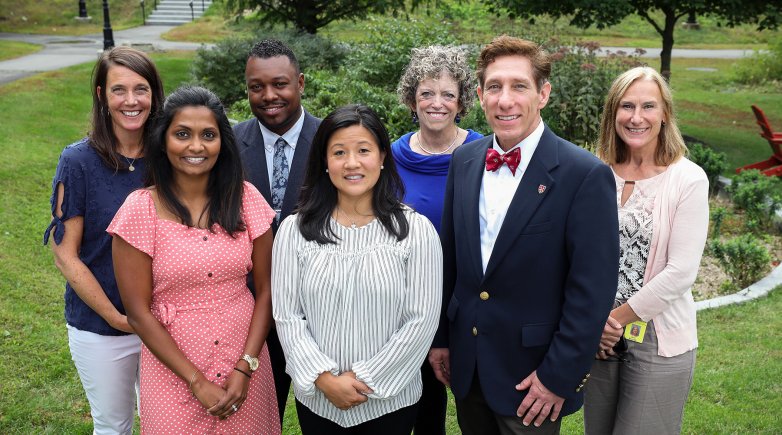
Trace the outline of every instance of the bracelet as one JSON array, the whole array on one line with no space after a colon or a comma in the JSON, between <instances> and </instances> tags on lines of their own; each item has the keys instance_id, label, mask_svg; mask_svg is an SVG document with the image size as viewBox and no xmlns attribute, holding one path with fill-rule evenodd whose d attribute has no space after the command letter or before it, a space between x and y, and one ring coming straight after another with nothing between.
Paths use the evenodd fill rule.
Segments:
<instances>
[{"instance_id":1,"label":"bracelet","mask_svg":"<svg viewBox=\"0 0 782 435\"><path fill-rule=\"evenodd\" d=\"M195 370L191 376L190 378L189 385L189 389L192 393L192 385L196 378L198 373L199 373L198 370Z\"/></svg>"},{"instance_id":2,"label":"bracelet","mask_svg":"<svg viewBox=\"0 0 782 435\"><path fill-rule=\"evenodd\" d=\"M234 370L239 372L246 376L249 379L251 379L251 374L247 373L247 372L236 367L234 367Z\"/></svg>"}]
</instances>

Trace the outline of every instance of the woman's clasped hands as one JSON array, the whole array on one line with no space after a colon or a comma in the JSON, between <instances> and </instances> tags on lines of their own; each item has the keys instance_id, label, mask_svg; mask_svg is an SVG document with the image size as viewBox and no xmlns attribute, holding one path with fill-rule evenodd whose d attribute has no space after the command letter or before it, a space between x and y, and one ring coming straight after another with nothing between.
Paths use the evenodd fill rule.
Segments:
<instances>
[{"instance_id":1,"label":"woman's clasped hands","mask_svg":"<svg viewBox=\"0 0 782 435\"><path fill-rule=\"evenodd\" d=\"M321 373L315 381L316 387L321 390L329 401L336 407L344 411L367 401L367 396L373 392L366 384L356 379L355 373L351 371L346 371L337 376L329 372Z\"/></svg>"},{"instance_id":2,"label":"woman's clasped hands","mask_svg":"<svg viewBox=\"0 0 782 435\"><path fill-rule=\"evenodd\" d=\"M193 394L207 411L211 415L224 419L239 411L246 398L249 387L249 378L239 373L232 373L223 387L209 381L206 377L199 373L192 383L191 390Z\"/></svg>"}]
</instances>

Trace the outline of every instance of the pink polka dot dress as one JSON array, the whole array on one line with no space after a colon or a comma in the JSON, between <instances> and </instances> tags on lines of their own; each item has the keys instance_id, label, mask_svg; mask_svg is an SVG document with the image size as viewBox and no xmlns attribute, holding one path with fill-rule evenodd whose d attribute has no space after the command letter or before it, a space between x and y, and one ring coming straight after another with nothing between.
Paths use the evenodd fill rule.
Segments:
<instances>
[{"instance_id":1,"label":"pink polka dot dress","mask_svg":"<svg viewBox=\"0 0 782 435\"><path fill-rule=\"evenodd\" d=\"M244 183L242 219L248 229L233 238L219 226L214 226L214 233L206 229L191 228L176 222L158 218L152 196L148 190L139 190L130 194L107 230L111 235L117 235L152 258L153 284L151 310L189 360L194 363L209 381L223 387L229 376L244 376L232 369L243 354L254 306L254 299L245 282L251 267L252 241L269 230L274 213L256 189L250 183ZM146 346L142 346L140 381L140 404L141 432L147 434L280 434L280 426L268 352L265 344L259 357L260 366L251 379L247 398L238 412L223 420L210 415L190 391L189 386L153 355Z\"/></svg>"}]
</instances>

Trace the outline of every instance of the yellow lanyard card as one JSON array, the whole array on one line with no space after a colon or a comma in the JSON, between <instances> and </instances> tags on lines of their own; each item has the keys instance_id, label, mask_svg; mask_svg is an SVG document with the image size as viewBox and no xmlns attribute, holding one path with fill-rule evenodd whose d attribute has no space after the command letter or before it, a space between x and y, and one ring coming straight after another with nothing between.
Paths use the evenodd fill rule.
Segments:
<instances>
[{"instance_id":1,"label":"yellow lanyard card","mask_svg":"<svg viewBox=\"0 0 782 435\"><path fill-rule=\"evenodd\" d=\"M647 326L647 322L640 321L636 321L626 325L624 333L624 338L638 343L642 343L644 338L645 333Z\"/></svg>"}]
</instances>

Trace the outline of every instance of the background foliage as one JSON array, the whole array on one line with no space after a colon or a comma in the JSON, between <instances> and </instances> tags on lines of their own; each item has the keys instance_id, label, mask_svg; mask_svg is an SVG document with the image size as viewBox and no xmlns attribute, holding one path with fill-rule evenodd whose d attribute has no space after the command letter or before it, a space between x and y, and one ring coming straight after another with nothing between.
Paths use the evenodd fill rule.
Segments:
<instances>
[{"instance_id":1,"label":"background foliage","mask_svg":"<svg viewBox=\"0 0 782 435\"><path fill-rule=\"evenodd\" d=\"M242 120L252 116L247 102L243 77L247 54L254 41L264 38L273 37L288 43L299 58L306 77L303 105L315 116L323 117L339 106L350 103L363 103L373 108L384 121L392 140L418 127L411 122L410 110L399 103L395 90L400 77L410 58L411 48L435 44L459 44L452 25L440 14L433 19L442 24L432 26L432 22L414 19L400 20L388 17L372 17L361 24L364 37L361 42L341 43L320 35L311 35L291 30L260 29L252 36L231 37L217 43L214 48L203 48L198 51L192 70L194 79L215 91L230 107L233 119ZM639 64L638 51L631 54L619 52L606 57L597 57L599 45L593 42L563 42L555 38L541 40L541 35L526 35L542 44L553 55L551 100L543 112L543 118L556 133L577 144L588 147L596 140L604 97L613 79L627 68ZM477 102L459 126L486 133L489 129L479 103ZM480 47L474 44L461 44L473 64Z\"/></svg>"},{"instance_id":2,"label":"background foliage","mask_svg":"<svg viewBox=\"0 0 782 435\"><path fill-rule=\"evenodd\" d=\"M768 50L765 52L757 52L751 57L742 59L734 66L734 79L740 83L752 85L770 85L779 89L782 88L782 35L779 35L768 43Z\"/></svg>"}]
</instances>

